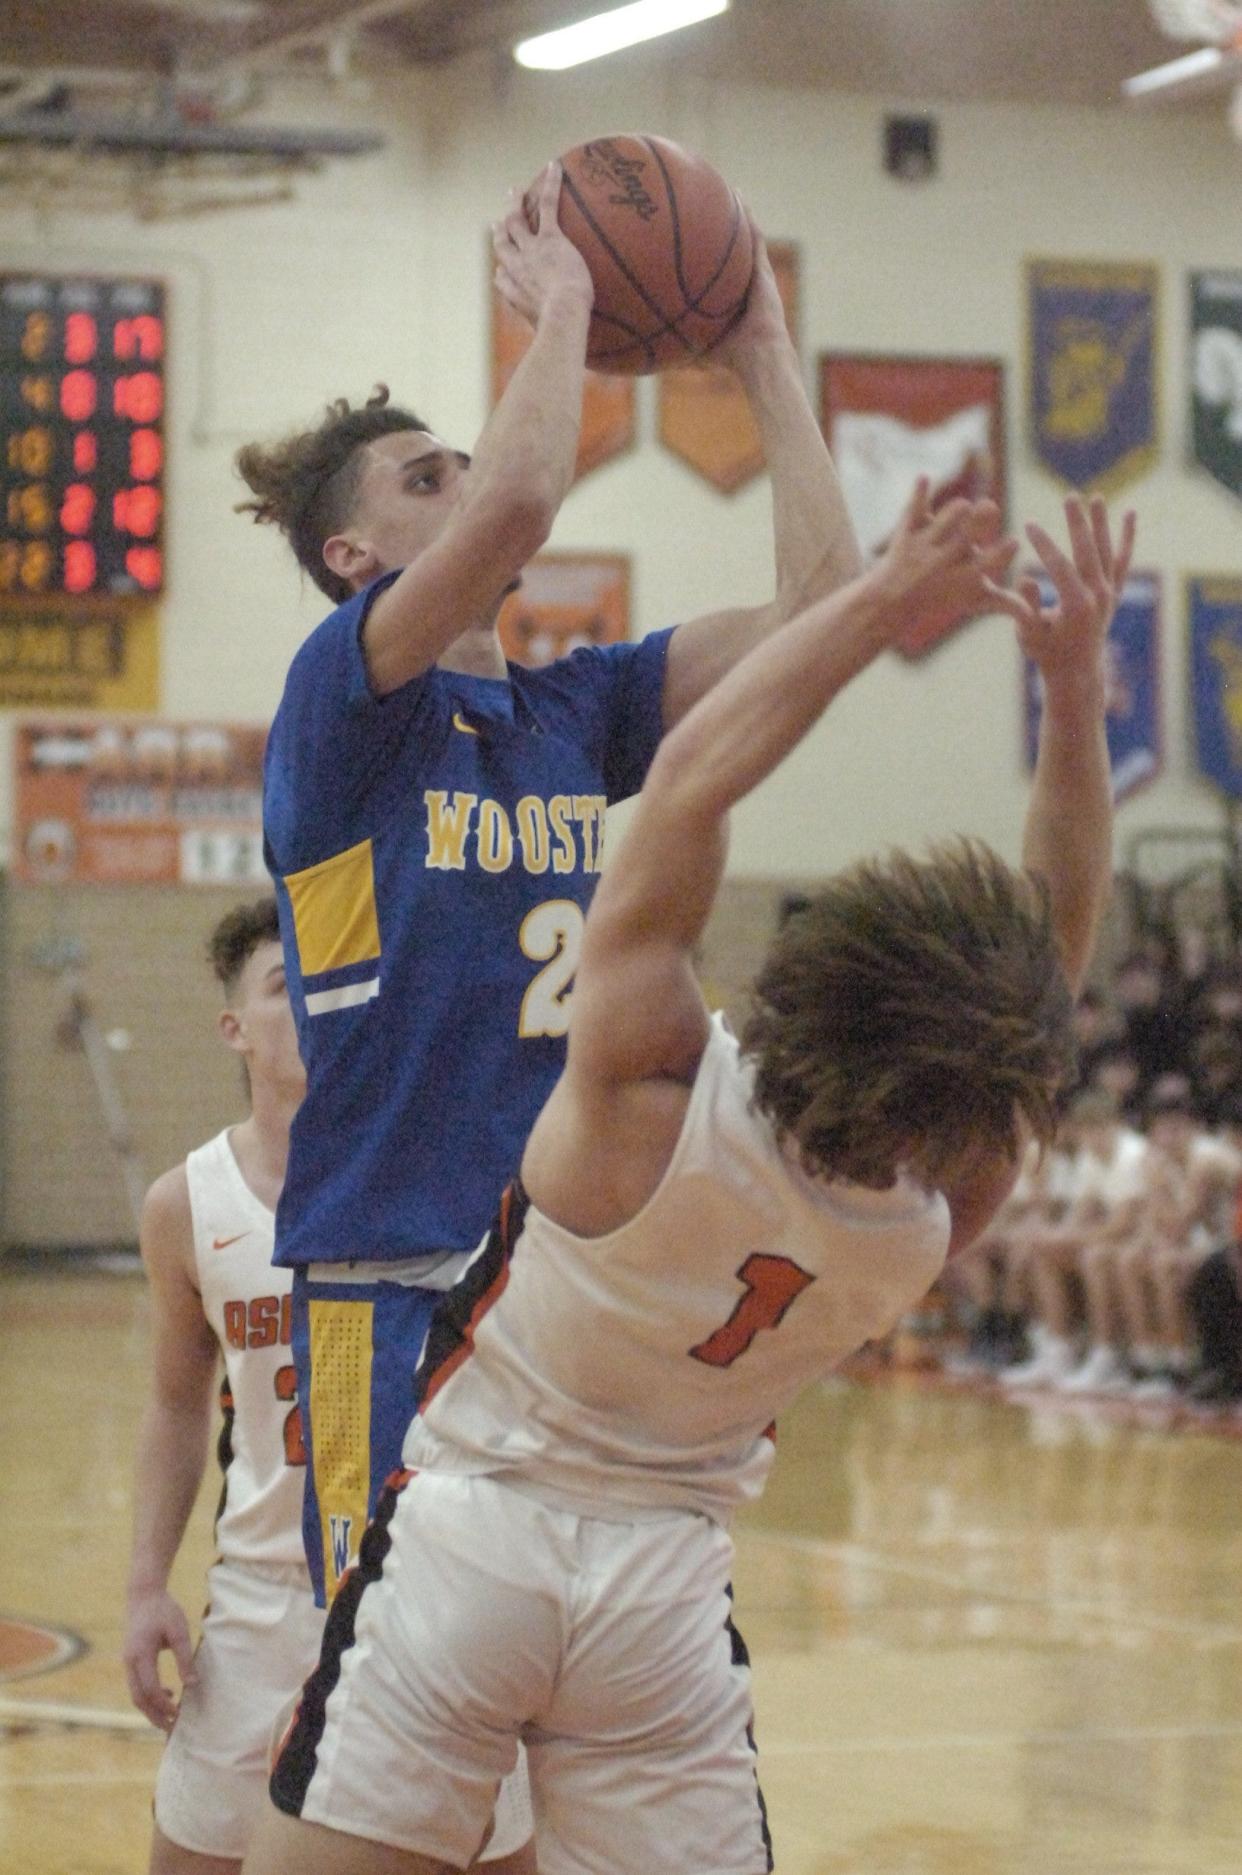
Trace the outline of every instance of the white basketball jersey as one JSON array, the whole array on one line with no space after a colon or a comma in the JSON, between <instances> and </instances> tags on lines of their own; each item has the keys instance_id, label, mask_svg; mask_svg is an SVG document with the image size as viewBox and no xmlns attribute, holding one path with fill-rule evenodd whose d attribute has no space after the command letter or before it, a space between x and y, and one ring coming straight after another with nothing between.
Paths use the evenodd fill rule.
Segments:
<instances>
[{"instance_id":1,"label":"white basketball jersey","mask_svg":"<svg viewBox=\"0 0 1242 1875\"><path fill-rule=\"evenodd\" d=\"M759 1495L772 1459L771 1424L802 1389L868 1340L881 1335L926 1291L943 1265L950 1233L947 1203L904 1179L885 1192L811 1179L752 1105L753 1072L722 1022L714 1019L678 1143L658 1190L635 1219L608 1236L583 1240L528 1205L519 1228L493 1230L441 1307L424 1358L421 1414L411 1426L404 1457L412 1468L503 1474L553 1502L605 1516L682 1506L725 1522L739 1502Z\"/></svg>"},{"instance_id":2,"label":"white basketball jersey","mask_svg":"<svg viewBox=\"0 0 1242 1875\"><path fill-rule=\"evenodd\" d=\"M221 1557L242 1563L304 1563L301 1523L305 1460L290 1339L291 1271L273 1267L274 1215L252 1192L241 1174L226 1130L186 1158L198 1277L204 1312L223 1349L226 1373L222 1396L225 1418L219 1446L225 1481L216 1537Z\"/></svg>"}]
</instances>

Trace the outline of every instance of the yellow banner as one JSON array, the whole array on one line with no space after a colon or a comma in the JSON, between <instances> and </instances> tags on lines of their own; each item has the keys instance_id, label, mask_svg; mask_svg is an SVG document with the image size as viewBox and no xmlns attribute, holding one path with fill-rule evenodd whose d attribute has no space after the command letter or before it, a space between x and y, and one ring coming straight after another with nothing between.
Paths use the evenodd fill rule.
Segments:
<instances>
[{"instance_id":1,"label":"yellow banner","mask_svg":"<svg viewBox=\"0 0 1242 1875\"><path fill-rule=\"evenodd\" d=\"M156 607L98 601L87 603L50 599L45 602L0 605L0 709L67 708L109 712L143 712L156 710L159 700L159 615Z\"/></svg>"}]
</instances>

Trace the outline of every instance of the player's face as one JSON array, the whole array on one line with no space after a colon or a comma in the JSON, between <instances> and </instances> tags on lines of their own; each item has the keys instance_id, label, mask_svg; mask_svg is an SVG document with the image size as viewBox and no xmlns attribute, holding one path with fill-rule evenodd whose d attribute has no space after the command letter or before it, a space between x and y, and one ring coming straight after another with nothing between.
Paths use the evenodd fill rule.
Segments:
<instances>
[{"instance_id":1,"label":"player's face","mask_svg":"<svg viewBox=\"0 0 1242 1875\"><path fill-rule=\"evenodd\" d=\"M389 433L366 446L351 532L364 538L385 571L408 565L440 535L461 496L471 459L428 432L409 431Z\"/></svg>"},{"instance_id":2,"label":"player's face","mask_svg":"<svg viewBox=\"0 0 1242 1875\"><path fill-rule=\"evenodd\" d=\"M296 1030L287 991L282 946L275 939L258 945L243 967L232 1006L237 1038L235 1044L246 1060L253 1085L262 1082L274 1089L300 1095L305 1089L305 1073L298 1050Z\"/></svg>"}]
</instances>

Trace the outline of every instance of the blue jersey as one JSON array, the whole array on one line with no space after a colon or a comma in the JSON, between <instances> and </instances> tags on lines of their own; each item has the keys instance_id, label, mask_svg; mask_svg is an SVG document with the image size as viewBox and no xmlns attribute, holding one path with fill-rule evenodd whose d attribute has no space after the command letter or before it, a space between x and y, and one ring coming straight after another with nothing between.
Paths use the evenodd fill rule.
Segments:
<instances>
[{"instance_id":1,"label":"blue jersey","mask_svg":"<svg viewBox=\"0 0 1242 1875\"><path fill-rule=\"evenodd\" d=\"M369 688L359 636L369 605L395 572L344 604L317 628L294 659L267 747L264 797L265 853L276 883L290 994L307 1074L307 1093L294 1121L277 1227L277 1263L406 1258L476 1245L564 1062L568 1006L585 913L600 869L606 804L638 791L659 740L667 631L633 644L585 649L539 672L511 666L508 680L476 678L433 668L381 700Z\"/></svg>"}]
</instances>

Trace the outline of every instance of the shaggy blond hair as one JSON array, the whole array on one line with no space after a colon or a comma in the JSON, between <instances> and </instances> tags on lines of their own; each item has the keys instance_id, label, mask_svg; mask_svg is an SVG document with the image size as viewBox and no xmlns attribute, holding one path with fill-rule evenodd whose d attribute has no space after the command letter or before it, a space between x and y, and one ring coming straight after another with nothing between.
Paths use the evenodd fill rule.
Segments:
<instances>
[{"instance_id":1,"label":"shaggy blond hair","mask_svg":"<svg viewBox=\"0 0 1242 1875\"><path fill-rule=\"evenodd\" d=\"M1074 1067L1073 1000L1059 959L1044 882L1010 868L982 842L961 840L935 849L925 863L903 854L865 862L842 874L785 923L755 983L755 1008L741 1039L756 1068L755 1100L813 1175L882 1188L892 1183L899 1165L928 1187L942 1186L979 1151L1017 1152L1020 1115L1040 1142L1050 1141L1056 1124L1055 1095Z\"/></svg>"}]
</instances>

